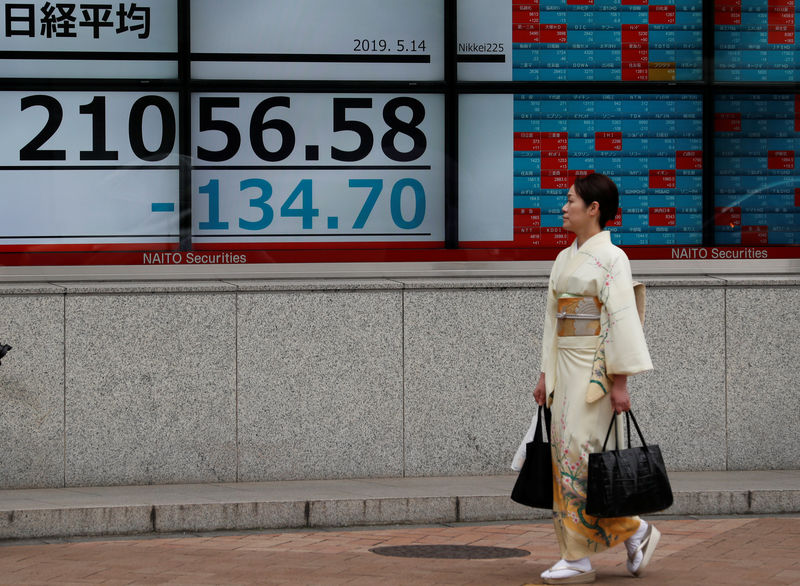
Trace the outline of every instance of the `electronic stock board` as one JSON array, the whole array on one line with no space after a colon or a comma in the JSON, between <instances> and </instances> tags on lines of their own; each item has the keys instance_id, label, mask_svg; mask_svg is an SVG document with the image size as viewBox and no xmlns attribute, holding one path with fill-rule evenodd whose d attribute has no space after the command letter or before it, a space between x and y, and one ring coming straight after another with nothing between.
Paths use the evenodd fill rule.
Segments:
<instances>
[{"instance_id":1,"label":"electronic stock board","mask_svg":"<svg viewBox=\"0 0 800 586\"><path fill-rule=\"evenodd\" d=\"M0 2L0 104L5 130L0 146L0 263L138 263L166 251L184 263L198 250L200 262L241 262L304 259L303 251L374 250L373 259L483 258L479 250L494 249L491 258L549 258L570 239L561 228L560 208L574 177L593 171L609 174L621 187L621 211L609 227L614 241L635 251L668 246L769 246L798 244L798 100L790 85L744 93L714 87L716 83L790 84L797 81L795 0L716 0L713 23L705 22L701 0L456 0L455 35L446 39L446 2L371 0L277 2L250 0L150 0L110 3ZM712 69L704 68L704 35L712 27L715 57ZM454 91L459 115L448 122L446 93ZM454 77L446 73L447 42L455 59ZM179 47L180 30L189 31L190 46ZM713 88L713 101L703 101L703 87ZM447 136L455 137L456 148L448 154ZM713 165L713 184L703 179ZM448 159L459 172L448 176ZM343 254L325 259L366 258ZM704 121L713 116L713 133Z\"/></svg>"}]
</instances>

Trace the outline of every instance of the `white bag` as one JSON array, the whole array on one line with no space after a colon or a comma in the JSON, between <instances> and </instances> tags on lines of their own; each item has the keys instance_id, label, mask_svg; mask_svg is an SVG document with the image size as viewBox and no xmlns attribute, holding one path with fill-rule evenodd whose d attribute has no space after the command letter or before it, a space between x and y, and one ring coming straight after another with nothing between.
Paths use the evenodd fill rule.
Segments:
<instances>
[{"instance_id":1,"label":"white bag","mask_svg":"<svg viewBox=\"0 0 800 586\"><path fill-rule=\"evenodd\" d=\"M511 469L515 471L520 471L525 460L526 456L526 450L527 444L533 441L533 437L538 423L538 405L535 406L537 407L534 411L530 426L514 456L511 465Z\"/></svg>"}]
</instances>

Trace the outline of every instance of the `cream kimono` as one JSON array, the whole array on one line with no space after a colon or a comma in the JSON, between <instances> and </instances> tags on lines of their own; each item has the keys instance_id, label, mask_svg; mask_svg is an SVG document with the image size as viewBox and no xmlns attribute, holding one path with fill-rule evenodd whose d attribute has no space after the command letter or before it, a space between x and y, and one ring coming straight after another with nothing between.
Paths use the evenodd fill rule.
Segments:
<instances>
[{"instance_id":1,"label":"cream kimono","mask_svg":"<svg viewBox=\"0 0 800 586\"><path fill-rule=\"evenodd\" d=\"M604 231L588 239L579 250L575 243L558 255L551 272L543 337L542 364L552 416L551 443L554 473L554 521L562 558L575 560L616 545L631 536L639 526L638 517L599 519L585 513L588 454L600 451L613 413L609 396L610 380L616 374L630 375L653 369L637 310L629 261L623 251L611 243L609 232ZM557 317L558 299L566 295L596 297L600 304L599 335L560 335Z\"/></svg>"}]
</instances>

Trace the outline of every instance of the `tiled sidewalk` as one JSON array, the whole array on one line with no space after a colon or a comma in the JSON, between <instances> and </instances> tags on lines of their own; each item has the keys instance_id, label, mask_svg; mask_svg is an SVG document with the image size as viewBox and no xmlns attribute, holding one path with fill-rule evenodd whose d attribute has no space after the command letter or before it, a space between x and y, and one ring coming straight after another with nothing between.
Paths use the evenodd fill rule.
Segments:
<instances>
[{"instance_id":1,"label":"tiled sidewalk","mask_svg":"<svg viewBox=\"0 0 800 586\"><path fill-rule=\"evenodd\" d=\"M321 530L79 540L55 542L0 543L0 584L212 584L417 585L447 584L468 585L508 585L539 584L539 574L558 558L552 526L550 522L527 522L523 523ZM620 547L592 558L598 573L598 584L800 584L800 516L723 518L659 519L655 521L664 536L646 574L638 581L626 574L624 548ZM531 555L502 559L438 559L389 557L369 552L375 546L411 545L475 545L525 549Z\"/></svg>"}]
</instances>

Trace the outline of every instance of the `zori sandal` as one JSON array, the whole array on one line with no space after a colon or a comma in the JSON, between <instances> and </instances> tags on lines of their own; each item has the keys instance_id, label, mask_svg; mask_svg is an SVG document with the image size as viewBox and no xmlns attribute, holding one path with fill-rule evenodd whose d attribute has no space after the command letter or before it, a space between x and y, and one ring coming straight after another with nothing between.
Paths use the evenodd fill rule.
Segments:
<instances>
[{"instance_id":1,"label":"zori sandal","mask_svg":"<svg viewBox=\"0 0 800 586\"><path fill-rule=\"evenodd\" d=\"M577 565L571 564L565 560L561 560L553 566L541 574L541 576L545 584L580 584L593 583L596 578L596 571L590 567L586 569Z\"/></svg>"},{"instance_id":2,"label":"zori sandal","mask_svg":"<svg viewBox=\"0 0 800 586\"><path fill-rule=\"evenodd\" d=\"M650 561L660 539L661 535L659 531L650 523L641 542L635 550L628 555L628 562L627 566L630 573L637 577L642 575ZM637 555L641 551L641 560L637 565L635 562Z\"/></svg>"}]
</instances>

